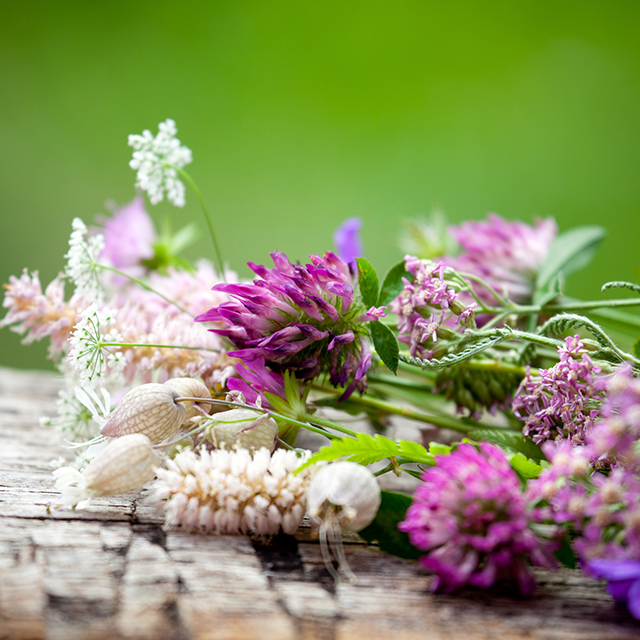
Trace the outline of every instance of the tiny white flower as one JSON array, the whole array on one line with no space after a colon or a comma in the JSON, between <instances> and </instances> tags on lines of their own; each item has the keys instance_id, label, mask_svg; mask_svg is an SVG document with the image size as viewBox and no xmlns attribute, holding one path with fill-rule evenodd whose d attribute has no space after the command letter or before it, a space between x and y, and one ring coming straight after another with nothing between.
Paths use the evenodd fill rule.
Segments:
<instances>
[{"instance_id":1,"label":"tiny white flower","mask_svg":"<svg viewBox=\"0 0 640 640\"><path fill-rule=\"evenodd\" d=\"M125 364L122 352L117 350L116 346L109 346L113 343L122 342L122 338L116 330L110 328L115 318L115 312L105 307L100 310L96 304L92 304L80 313L81 319L75 326L69 340L71 347L67 358L78 373L83 386L93 387L97 380L104 377L108 368L112 368L119 372L123 370Z\"/></svg>"},{"instance_id":2,"label":"tiny white flower","mask_svg":"<svg viewBox=\"0 0 640 640\"><path fill-rule=\"evenodd\" d=\"M98 276L99 270L98 258L104 247L104 239L102 235L90 235L86 226L82 220L76 217L72 223L72 231L69 241L69 251L65 256L67 263L65 274L73 281L77 293L90 300L100 299L101 293L101 284Z\"/></svg>"},{"instance_id":3,"label":"tiny white flower","mask_svg":"<svg viewBox=\"0 0 640 640\"><path fill-rule=\"evenodd\" d=\"M172 119L168 119L164 122L159 124L159 133L154 137L149 130L144 130L142 135L129 135L127 144L134 149L133 157L129 164L132 169L137 170L137 178L135 186L148 193L151 204L156 204L162 201L166 192L167 199L180 208L185 205L185 186L178 178L176 168L181 169L192 161L192 151L181 144L176 137L177 129Z\"/></svg>"}]
</instances>

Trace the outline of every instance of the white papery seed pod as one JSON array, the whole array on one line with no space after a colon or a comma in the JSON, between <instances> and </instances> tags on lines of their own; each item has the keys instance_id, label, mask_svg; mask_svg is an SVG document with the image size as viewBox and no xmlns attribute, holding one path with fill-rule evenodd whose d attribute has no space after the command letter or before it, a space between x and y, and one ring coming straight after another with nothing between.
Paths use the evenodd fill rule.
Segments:
<instances>
[{"instance_id":1,"label":"white papery seed pod","mask_svg":"<svg viewBox=\"0 0 640 640\"><path fill-rule=\"evenodd\" d=\"M129 434L137 433L146 435L154 444L162 441L176 432L184 422L187 411L183 403L176 403L174 399L180 396L177 391L163 384L149 383L136 387L128 392L110 415L107 421L101 430L101 434L108 437L119 437Z\"/></svg>"},{"instance_id":2,"label":"white papery seed pod","mask_svg":"<svg viewBox=\"0 0 640 640\"><path fill-rule=\"evenodd\" d=\"M211 395L209 390L202 381L195 378L173 378L166 381L164 385L176 391L180 397L200 397L204 399L211 399ZM209 403L200 403L192 401L184 401L180 402L186 407L186 414L185 421L193 417L203 415L202 411L209 414L213 405Z\"/></svg>"},{"instance_id":3,"label":"white papery seed pod","mask_svg":"<svg viewBox=\"0 0 640 640\"><path fill-rule=\"evenodd\" d=\"M374 520L381 502L381 492L377 480L367 468L356 463L343 461L331 464L319 470L312 479L307 494L307 507L312 525L319 527L324 522L335 519L342 529L359 532Z\"/></svg>"},{"instance_id":4,"label":"white papery seed pod","mask_svg":"<svg viewBox=\"0 0 640 640\"><path fill-rule=\"evenodd\" d=\"M52 473L56 479L56 488L62 492L62 503L66 506L74 507L95 497L125 493L139 488L154 477L156 468L159 463L159 457L153 449L149 438L141 434L129 434L114 440L101 450L82 473L68 466L56 470Z\"/></svg>"},{"instance_id":5,"label":"white papery seed pod","mask_svg":"<svg viewBox=\"0 0 640 640\"><path fill-rule=\"evenodd\" d=\"M264 447L273 452L278 431L278 427L275 421L268 414L247 409L234 409L214 414L212 418L211 439L216 448L232 449L237 446L247 449L252 452Z\"/></svg>"}]
</instances>

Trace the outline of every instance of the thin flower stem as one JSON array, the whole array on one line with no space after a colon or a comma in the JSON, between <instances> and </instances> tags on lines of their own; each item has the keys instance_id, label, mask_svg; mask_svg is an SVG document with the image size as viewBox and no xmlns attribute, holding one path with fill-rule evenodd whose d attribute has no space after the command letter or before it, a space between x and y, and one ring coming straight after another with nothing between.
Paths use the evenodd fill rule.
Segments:
<instances>
[{"instance_id":1,"label":"thin flower stem","mask_svg":"<svg viewBox=\"0 0 640 640\"><path fill-rule=\"evenodd\" d=\"M224 406L228 406L232 408L243 408L261 412L303 428L331 439L337 437L323 429L315 427L309 424L281 414L277 413L273 411L247 404L224 400L202 398L200 397L180 397L174 399L175 402L188 401L192 401L203 404L208 404ZM335 423L331 423L331 428L336 429L355 437L358 433ZM315 421L317 421L313 416L309 416Z\"/></svg>"},{"instance_id":2,"label":"thin flower stem","mask_svg":"<svg viewBox=\"0 0 640 640\"><path fill-rule=\"evenodd\" d=\"M358 432L349 428L329 420L325 419L316 416L305 414L300 415L300 417L309 422L315 423L322 426L344 433L349 436L356 437L358 436Z\"/></svg>"},{"instance_id":3,"label":"thin flower stem","mask_svg":"<svg viewBox=\"0 0 640 640\"><path fill-rule=\"evenodd\" d=\"M458 273L462 278L470 280L476 282L482 286L497 300L499 304L506 308L512 308L514 304L507 301L499 294L486 282L481 278L472 274L464 273ZM484 304L480 301L481 307L486 308ZM472 290L470 287L470 293Z\"/></svg>"},{"instance_id":4,"label":"thin flower stem","mask_svg":"<svg viewBox=\"0 0 640 640\"><path fill-rule=\"evenodd\" d=\"M509 312L518 315L527 315L536 314L544 312L558 313L564 311L585 311L610 308L640 306L640 298L629 298L625 299L618 299L595 301L574 301L551 305L514 305ZM505 309L500 307L486 307L482 312L493 314L500 314L504 313Z\"/></svg>"},{"instance_id":5,"label":"thin flower stem","mask_svg":"<svg viewBox=\"0 0 640 640\"><path fill-rule=\"evenodd\" d=\"M110 271L127 278L148 291L157 295L165 300L165 301L174 306L184 313L191 317L195 317L178 303L148 285L142 281L128 274L113 267L101 264L96 264L97 267L101 269Z\"/></svg>"},{"instance_id":6,"label":"thin flower stem","mask_svg":"<svg viewBox=\"0 0 640 640\"><path fill-rule=\"evenodd\" d=\"M183 349L201 351L219 352L219 350L202 347L178 345L164 344L136 343L99 342L99 348L108 347L121 347L128 348L141 347L162 348Z\"/></svg>"},{"instance_id":7,"label":"thin flower stem","mask_svg":"<svg viewBox=\"0 0 640 640\"><path fill-rule=\"evenodd\" d=\"M403 407L397 406L385 401L365 396L360 397L356 396L350 396L349 401L361 405L379 409L393 415L400 415L421 422L442 428L447 428L465 434L471 434L474 428L453 417L443 416L437 416L421 412L409 407ZM342 391L330 388L317 386L314 385L314 388L336 395L342 394ZM488 425L482 424L488 428L505 428L492 425Z\"/></svg>"},{"instance_id":8,"label":"thin flower stem","mask_svg":"<svg viewBox=\"0 0 640 640\"><path fill-rule=\"evenodd\" d=\"M186 171L173 165L167 165L174 169L191 187L195 193L198 199L205 217L214 247L214 251L216 259L216 267L223 282L225 282L225 273L222 255L217 239L211 217L207 209L203 198L195 182Z\"/></svg>"}]
</instances>

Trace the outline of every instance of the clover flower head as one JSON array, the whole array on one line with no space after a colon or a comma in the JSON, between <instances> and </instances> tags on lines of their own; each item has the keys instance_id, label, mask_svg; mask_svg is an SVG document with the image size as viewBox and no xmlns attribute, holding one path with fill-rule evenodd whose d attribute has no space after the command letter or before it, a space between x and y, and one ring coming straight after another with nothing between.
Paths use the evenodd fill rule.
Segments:
<instances>
[{"instance_id":1,"label":"clover flower head","mask_svg":"<svg viewBox=\"0 0 640 640\"><path fill-rule=\"evenodd\" d=\"M473 274L483 279L497 291L507 295L513 301L524 303L531 299L537 273L546 257L557 232L557 225L553 219L536 220L533 226L518 221L510 222L495 214L489 214L487 221L470 221L448 229L463 249L459 256L445 259L447 264L460 272ZM490 293L483 287L478 286L476 293L490 304L495 302Z\"/></svg>"},{"instance_id":2,"label":"clover flower head","mask_svg":"<svg viewBox=\"0 0 640 640\"><path fill-rule=\"evenodd\" d=\"M133 157L129 164L132 169L137 170L136 186L149 194L151 204L156 204L162 201L166 193L167 199L178 207L183 207L185 203L185 186L178 178L178 173L175 169L181 169L192 161L192 152L176 138L177 130L175 123L172 119L168 119L164 122L159 124L159 131L155 138L149 130L144 130L141 135L129 135L128 143L134 150Z\"/></svg>"},{"instance_id":3,"label":"clover flower head","mask_svg":"<svg viewBox=\"0 0 640 640\"><path fill-rule=\"evenodd\" d=\"M294 476L292 472L309 456L297 457L295 452L280 449L271 454L267 448L261 448L253 455L246 449L227 450L221 449L210 451L202 449L198 452L187 450L179 452L174 459L165 461L165 468L157 469L157 479L151 484L149 500L164 512L166 527L180 527L188 531L227 534L254 532L259 534L274 535L281 530L291 535L295 532L303 518L306 506L306 488L314 471L309 468Z\"/></svg>"},{"instance_id":4,"label":"clover flower head","mask_svg":"<svg viewBox=\"0 0 640 640\"><path fill-rule=\"evenodd\" d=\"M79 375L83 385L94 386L99 378L103 378L109 367L121 372L125 365L122 352L113 343L123 342L121 335L115 330L110 329L115 317L115 312L106 307L99 309L96 303L92 304L80 313L80 318L69 340L71 348L67 356L68 360Z\"/></svg>"},{"instance_id":5,"label":"clover flower head","mask_svg":"<svg viewBox=\"0 0 640 640\"><path fill-rule=\"evenodd\" d=\"M422 564L437 574L434 590L450 592L466 584L487 588L500 579L516 579L523 594L531 593L536 586L528 565L555 566L552 554L556 544L541 537L537 533L518 478L501 450L493 445L484 442L477 447L471 444L463 444L448 455L436 456L437 465L423 473L423 483L416 491L413 502L399 528L408 533L411 543L426 554L421 560Z\"/></svg>"},{"instance_id":6,"label":"clover flower head","mask_svg":"<svg viewBox=\"0 0 640 640\"><path fill-rule=\"evenodd\" d=\"M411 356L429 357L428 343L435 343L439 335L443 331L451 332L449 327L443 328L446 324L473 326L475 305L463 305L459 299L459 289L445 277L445 264L441 262L436 263L407 255L405 259L405 268L412 276L411 280L404 278L404 291L390 304L390 310L398 316L398 326L399 340L408 344Z\"/></svg>"},{"instance_id":7,"label":"clover flower head","mask_svg":"<svg viewBox=\"0 0 640 640\"><path fill-rule=\"evenodd\" d=\"M580 338L576 336L566 338L566 346L559 348L560 361L550 369L540 369L538 375L533 376L528 368L526 376L521 383L513 402L513 410L516 416L525 422L523 433L537 444L556 437L570 439L575 444L584 444L585 438L598 416L598 409L605 387L605 379L599 376L601 370L589 357Z\"/></svg>"},{"instance_id":8,"label":"clover flower head","mask_svg":"<svg viewBox=\"0 0 640 640\"><path fill-rule=\"evenodd\" d=\"M276 252L271 255L275 265L273 269L251 263L248 264L259 277L250 284L221 284L214 286L212 290L227 293L232 299L197 317L200 322L214 321L227 326L223 329L215 328L209 330L228 338L238 349L229 352L230 356L240 358L248 368L261 359L276 374L291 369L299 379L309 380L328 369L331 384L347 388L342 397L348 397L356 388L362 392L366 387L365 375L371 364L371 352L367 339L364 323L377 320L385 314L385 307L366 309L354 295L355 277L346 262L329 251L323 256L310 255L311 265L292 264L282 252Z\"/></svg>"},{"instance_id":9,"label":"clover flower head","mask_svg":"<svg viewBox=\"0 0 640 640\"><path fill-rule=\"evenodd\" d=\"M91 235L83 221L76 217L72 223L72 231L69 242L69 250L65 257L67 261L65 272L66 276L71 279L76 288L76 293L88 300L100 299L102 295L102 289L99 277L99 257L104 248L104 238L101 234Z\"/></svg>"}]
</instances>

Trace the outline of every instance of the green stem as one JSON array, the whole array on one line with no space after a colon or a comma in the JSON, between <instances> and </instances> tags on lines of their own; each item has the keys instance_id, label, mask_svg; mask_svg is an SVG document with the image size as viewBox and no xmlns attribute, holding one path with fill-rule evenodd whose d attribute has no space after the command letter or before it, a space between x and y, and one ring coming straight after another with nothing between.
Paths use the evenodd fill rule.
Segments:
<instances>
[{"instance_id":1,"label":"green stem","mask_svg":"<svg viewBox=\"0 0 640 640\"><path fill-rule=\"evenodd\" d=\"M166 165L177 171L180 176L188 183L196 194L205 217L214 247L214 251L216 259L216 268L223 282L225 282L225 274L221 251L219 247L212 220L210 215L207 209L203 198L196 184L189 174L184 170L173 165Z\"/></svg>"},{"instance_id":2,"label":"green stem","mask_svg":"<svg viewBox=\"0 0 640 640\"><path fill-rule=\"evenodd\" d=\"M96 265L98 268L113 272L117 274L125 277L140 286L146 290L155 294L162 298L167 302L174 306L184 313L191 317L195 317L178 303L148 285L142 281L128 274L113 267L97 263Z\"/></svg>"},{"instance_id":3,"label":"green stem","mask_svg":"<svg viewBox=\"0 0 640 640\"><path fill-rule=\"evenodd\" d=\"M610 308L640 306L640 298L628 298L626 299L619 299L596 301L574 301L551 305L530 305L514 306L510 312L519 315L526 315L551 312L556 313L566 311L585 311ZM504 308L496 307L488 307L483 310L485 313L498 314L504 313Z\"/></svg>"},{"instance_id":4,"label":"green stem","mask_svg":"<svg viewBox=\"0 0 640 640\"><path fill-rule=\"evenodd\" d=\"M191 346L164 344L136 343L127 343L105 342L100 342L99 344L100 348L107 347L123 347L127 348L134 347L168 348L177 349L183 349L201 351L205 351L218 352L219 350L208 348Z\"/></svg>"},{"instance_id":5,"label":"green stem","mask_svg":"<svg viewBox=\"0 0 640 640\"><path fill-rule=\"evenodd\" d=\"M501 296L487 283L479 277L472 274L464 273L459 273L462 278L470 280L475 282L479 284L485 288L498 302L501 306L508 308L513 307L513 303L510 303ZM481 308L486 308L484 304L480 302ZM469 288L471 293L473 294L472 288Z\"/></svg>"},{"instance_id":6,"label":"green stem","mask_svg":"<svg viewBox=\"0 0 640 640\"><path fill-rule=\"evenodd\" d=\"M389 414L404 416L408 418L442 428L447 428L465 434L470 434L475 427L465 424L456 418L447 416L437 416L424 413L409 407L400 407L379 399L372 398L367 396L351 396L349 401L358 404L382 410ZM343 391L322 387L323 391L338 395ZM493 425L483 425L492 428L503 428Z\"/></svg>"},{"instance_id":7,"label":"green stem","mask_svg":"<svg viewBox=\"0 0 640 640\"><path fill-rule=\"evenodd\" d=\"M358 437L358 432L349 428L329 420L321 418L320 417L307 414L301 414L299 417L308 422L315 423L322 426L344 433L352 437Z\"/></svg>"}]
</instances>

